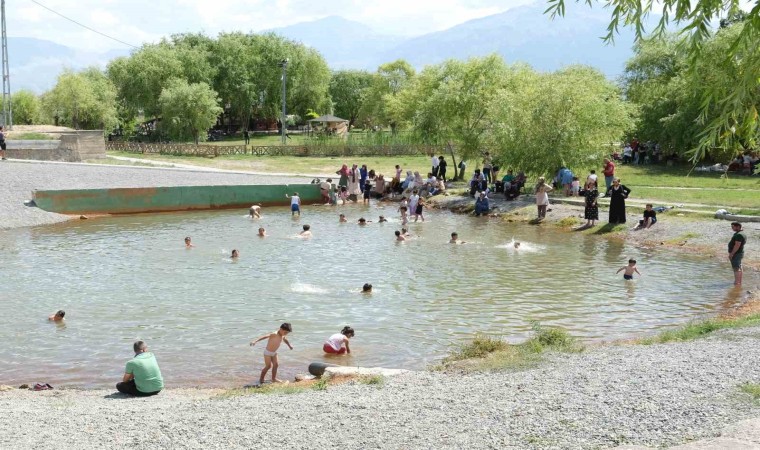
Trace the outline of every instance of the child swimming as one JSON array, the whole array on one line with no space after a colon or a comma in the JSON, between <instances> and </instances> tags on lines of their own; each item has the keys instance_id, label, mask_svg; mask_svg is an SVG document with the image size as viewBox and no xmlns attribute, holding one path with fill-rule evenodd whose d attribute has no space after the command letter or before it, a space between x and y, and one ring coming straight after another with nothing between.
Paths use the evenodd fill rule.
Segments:
<instances>
[{"instance_id":1,"label":"child swimming","mask_svg":"<svg viewBox=\"0 0 760 450\"><path fill-rule=\"evenodd\" d=\"M260 205L252 205L249 209L249 217L252 218L261 218L261 212L260 214L261 209Z\"/></svg>"},{"instance_id":2,"label":"child swimming","mask_svg":"<svg viewBox=\"0 0 760 450\"><path fill-rule=\"evenodd\" d=\"M641 276L641 274L636 267L636 259L629 259L628 265L620 268L615 274L625 270L623 278L626 280L633 280L633 274L636 273Z\"/></svg>"},{"instance_id":3,"label":"child swimming","mask_svg":"<svg viewBox=\"0 0 760 450\"><path fill-rule=\"evenodd\" d=\"M344 214L340 214L339 217L339 223L346 223L347 221L347 219L345 215Z\"/></svg>"},{"instance_id":4,"label":"child swimming","mask_svg":"<svg viewBox=\"0 0 760 450\"><path fill-rule=\"evenodd\" d=\"M458 233L456 232L452 232L451 234L451 238L449 242L451 244L465 244L465 242L458 239Z\"/></svg>"},{"instance_id":5,"label":"child swimming","mask_svg":"<svg viewBox=\"0 0 760 450\"><path fill-rule=\"evenodd\" d=\"M371 293L372 291L372 284L369 283L365 283L362 288L362 293Z\"/></svg>"},{"instance_id":6,"label":"child swimming","mask_svg":"<svg viewBox=\"0 0 760 450\"><path fill-rule=\"evenodd\" d=\"M185 247L187 248L191 248L195 246L191 243L191 238L192 237L188 236L184 238Z\"/></svg>"},{"instance_id":7,"label":"child swimming","mask_svg":"<svg viewBox=\"0 0 760 450\"><path fill-rule=\"evenodd\" d=\"M258 230L258 234L256 234L260 237L267 237L265 228L261 227Z\"/></svg>"},{"instance_id":8,"label":"child swimming","mask_svg":"<svg viewBox=\"0 0 760 450\"><path fill-rule=\"evenodd\" d=\"M303 230L303 231L299 233L299 236L303 238L310 238L312 237L312 233L310 230L310 225L306 224L302 226Z\"/></svg>"},{"instance_id":9,"label":"child swimming","mask_svg":"<svg viewBox=\"0 0 760 450\"><path fill-rule=\"evenodd\" d=\"M239 253L237 249L233 249L231 253L230 259L237 259L239 257Z\"/></svg>"},{"instance_id":10,"label":"child swimming","mask_svg":"<svg viewBox=\"0 0 760 450\"><path fill-rule=\"evenodd\" d=\"M396 238L396 241L404 241L407 239L402 235L401 231L396 230L394 234L395 234Z\"/></svg>"}]
</instances>

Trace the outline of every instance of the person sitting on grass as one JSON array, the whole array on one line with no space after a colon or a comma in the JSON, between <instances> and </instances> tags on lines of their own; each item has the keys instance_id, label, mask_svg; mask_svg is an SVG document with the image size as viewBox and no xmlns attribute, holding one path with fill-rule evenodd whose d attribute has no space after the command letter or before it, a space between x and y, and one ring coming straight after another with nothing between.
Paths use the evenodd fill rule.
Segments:
<instances>
[{"instance_id":1,"label":"person sitting on grass","mask_svg":"<svg viewBox=\"0 0 760 450\"><path fill-rule=\"evenodd\" d=\"M154 354L148 351L147 345L142 341L136 341L133 345L133 349L135 353L135 357L127 362L125 371L122 382L116 384L116 388L119 392L134 396L150 396L158 394L164 387L163 379Z\"/></svg>"},{"instance_id":2,"label":"person sitting on grass","mask_svg":"<svg viewBox=\"0 0 760 450\"><path fill-rule=\"evenodd\" d=\"M643 213L643 219L639 221L639 223L636 229L648 229L657 222L656 213L653 209L653 204L647 204Z\"/></svg>"}]
</instances>

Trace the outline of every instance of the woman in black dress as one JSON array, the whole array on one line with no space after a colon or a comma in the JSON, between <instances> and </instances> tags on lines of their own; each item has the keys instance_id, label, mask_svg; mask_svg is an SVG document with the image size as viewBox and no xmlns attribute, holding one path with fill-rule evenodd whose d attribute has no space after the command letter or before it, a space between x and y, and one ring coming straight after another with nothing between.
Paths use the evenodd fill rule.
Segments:
<instances>
[{"instance_id":1,"label":"woman in black dress","mask_svg":"<svg viewBox=\"0 0 760 450\"><path fill-rule=\"evenodd\" d=\"M625 186L620 183L620 178L615 178L610 189L606 192L610 198L609 219L609 223L614 224L623 224L626 222L625 201L631 191Z\"/></svg>"},{"instance_id":2,"label":"woman in black dress","mask_svg":"<svg viewBox=\"0 0 760 450\"><path fill-rule=\"evenodd\" d=\"M590 227L595 225L595 221L599 219L597 201L598 195L598 191L595 180L588 180L585 188L581 193L585 198L585 202L584 217L587 221L586 227Z\"/></svg>"}]
</instances>

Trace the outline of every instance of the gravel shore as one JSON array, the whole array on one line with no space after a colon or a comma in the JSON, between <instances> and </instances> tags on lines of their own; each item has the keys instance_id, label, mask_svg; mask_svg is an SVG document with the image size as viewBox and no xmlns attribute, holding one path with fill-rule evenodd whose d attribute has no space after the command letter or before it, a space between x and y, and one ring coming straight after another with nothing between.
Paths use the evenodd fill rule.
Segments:
<instances>
[{"instance_id":1,"label":"gravel shore","mask_svg":"<svg viewBox=\"0 0 760 450\"><path fill-rule=\"evenodd\" d=\"M47 212L35 207L24 206L24 202L31 199L33 190L54 189L121 188L130 187L257 184L309 183L311 179L291 177L278 177L227 172L214 172L195 170L63 163L4 161L0 165L0 178L4 187L0 191L0 229L4 229L51 224L69 220L71 216Z\"/></svg>"},{"instance_id":2,"label":"gravel shore","mask_svg":"<svg viewBox=\"0 0 760 450\"><path fill-rule=\"evenodd\" d=\"M572 355L553 355L536 368L524 371L458 375L448 373L414 372L387 379L380 387L353 382L298 394L255 394L220 399L218 390L167 390L155 397L144 399L126 398L109 390L58 390L38 392L16 390L0 393L0 447L5 449L54 448L331 448L601 448L632 444L661 447L717 436L725 425L760 415L760 404L738 390L742 382L760 382L757 362L760 358L760 327L722 332L701 341L661 345L600 347Z\"/></svg>"}]
</instances>

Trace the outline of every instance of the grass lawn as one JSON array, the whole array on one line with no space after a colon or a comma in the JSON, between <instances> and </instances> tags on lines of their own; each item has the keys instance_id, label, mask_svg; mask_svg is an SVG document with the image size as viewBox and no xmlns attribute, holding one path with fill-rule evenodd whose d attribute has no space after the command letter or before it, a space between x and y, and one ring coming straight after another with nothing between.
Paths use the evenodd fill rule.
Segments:
<instances>
[{"instance_id":1,"label":"grass lawn","mask_svg":"<svg viewBox=\"0 0 760 450\"><path fill-rule=\"evenodd\" d=\"M249 145L272 146L281 145L281 135L258 135L256 136L251 136ZM230 146L237 145L244 145L244 138L236 136L234 137L225 137L219 141L209 141L202 143L205 145ZM306 135L294 134L286 141L286 145L299 145L303 144L306 138Z\"/></svg>"},{"instance_id":2,"label":"grass lawn","mask_svg":"<svg viewBox=\"0 0 760 450\"><path fill-rule=\"evenodd\" d=\"M760 191L760 177L749 177L731 173L725 178L722 173L690 171L691 166L677 166L669 167L662 165L635 166L631 165L616 165L616 176L620 178L622 183L628 186L705 188L722 189L747 189ZM596 171L601 176L601 170Z\"/></svg>"},{"instance_id":3,"label":"grass lawn","mask_svg":"<svg viewBox=\"0 0 760 450\"><path fill-rule=\"evenodd\" d=\"M726 176L720 173L690 171L691 166L644 166L618 165L616 169L616 176L620 177L623 184L632 189L632 198L651 199L655 203L669 204L690 203L703 204L728 209L735 213L737 209L745 213L757 210L755 214L760 213L760 178L730 174Z\"/></svg>"},{"instance_id":4,"label":"grass lawn","mask_svg":"<svg viewBox=\"0 0 760 450\"><path fill-rule=\"evenodd\" d=\"M430 158L425 156L373 157L358 157L354 159L341 157L300 157L292 156L270 157L262 157L247 155L237 155L221 156L214 158L179 156L148 154L144 155L122 152L108 152L109 155L130 157L157 161L161 161L231 170L241 170L280 173L319 174L334 174L344 163L349 164L353 163L364 164L389 178L395 174L395 165L399 164L403 170L419 171L425 176L430 170Z\"/></svg>"}]
</instances>

